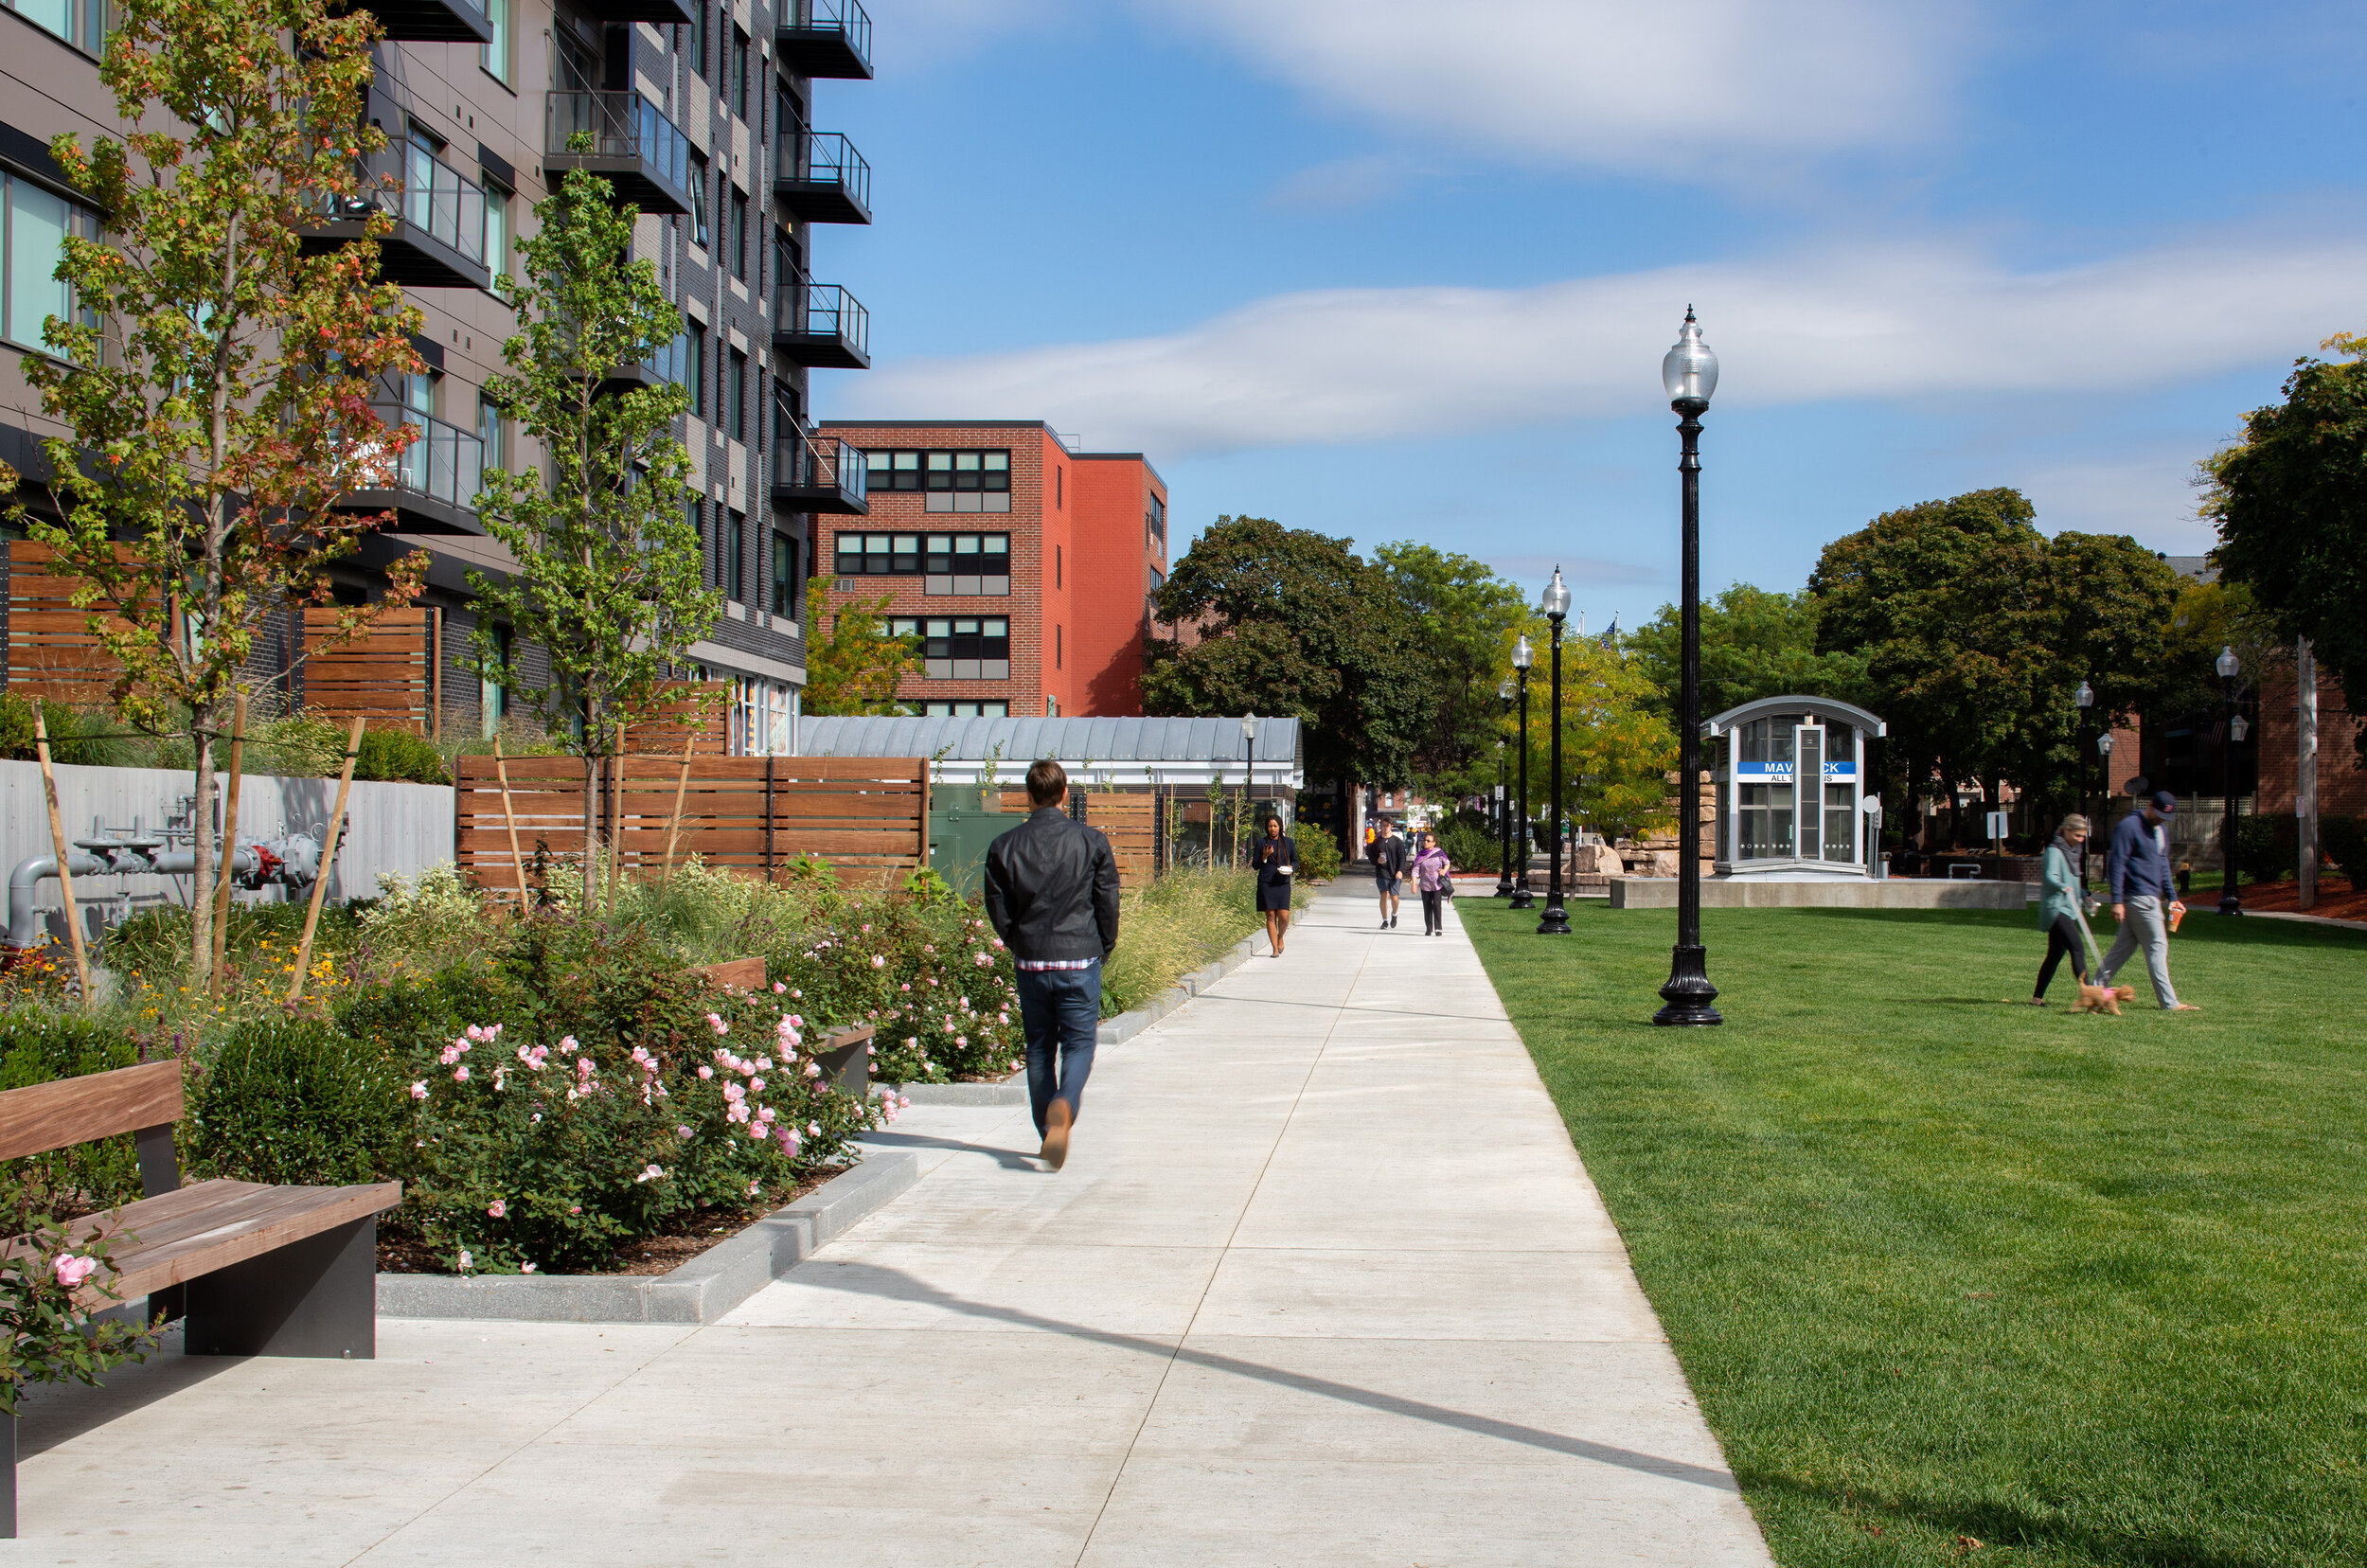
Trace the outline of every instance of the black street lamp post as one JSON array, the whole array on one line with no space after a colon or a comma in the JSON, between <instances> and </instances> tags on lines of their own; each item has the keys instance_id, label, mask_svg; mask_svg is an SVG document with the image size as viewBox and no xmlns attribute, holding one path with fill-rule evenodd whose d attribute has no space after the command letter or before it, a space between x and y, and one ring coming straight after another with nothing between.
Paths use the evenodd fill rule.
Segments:
<instances>
[{"instance_id":1,"label":"black street lamp post","mask_svg":"<svg viewBox=\"0 0 2367 1568\"><path fill-rule=\"evenodd\" d=\"M1700 935L1699 775L1700 766L1699 471L1698 442L1701 419L1717 382L1718 363L1704 342L1690 306L1678 342L1664 358L1663 374L1673 410L1681 415L1682 578L1682 691L1680 719L1679 850L1679 920L1670 978L1659 991L1665 1004L1652 1018L1656 1025L1713 1025L1724 1021L1712 1004L1718 992L1706 976L1706 956Z\"/></svg>"},{"instance_id":2,"label":"black street lamp post","mask_svg":"<svg viewBox=\"0 0 2367 1568\"><path fill-rule=\"evenodd\" d=\"M1523 911L1535 906L1529 888L1529 812L1527 790L1528 731L1528 680L1534 653L1524 633L1517 638L1512 657L1517 681L1519 715L1518 797L1518 821L1515 831L1520 873L1508 907Z\"/></svg>"},{"instance_id":3,"label":"black street lamp post","mask_svg":"<svg viewBox=\"0 0 2367 1568\"><path fill-rule=\"evenodd\" d=\"M2075 753L2077 810L2083 816L2087 815L2089 799L2087 789L2088 764L2086 760L2089 724L2089 711L2094 703L2094 691L2084 679L2076 688L2073 697L2078 713ZM2084 889L2085 883L2085 852L2080 857L2079 882ZM2091 839L2096 835L2091 823Z\"/></svg>"},{"instance_id":4,"label":"black street lamp post","mask_svg":"<svg viewBox=\"0 0 2367 1568\"><path fill-rule=\"evenodd\" d=\"M1500 833L1500 877L1494 897L1509 898L1514 890L1511 869L1511 806L1506 788L1506 766L1504 741L1500 734L1498 741L1499 776L1495 803ZM1514 702L1515 688L1512 679L1508 678L1500 684L1498 693L1504 714L1509 717Z\"/></svg>"},{"instance_id":5,"label":"black street lamp post","mask_svg":"<svg viewBox=\"0 0 2367 1568\"><path fill-rule=\"evenodd\" d=\"M2250 724L2236 709L2236 683L2241 666L2231 646L2225 646L2215 664L2223 683L2225 723L2222 745L2224 807L2222 840L2223 886L2217 911L2221 916L2241 916L2244 912L2238 889L2237 842L2238 829L2234 748L2246 739Z\"/></svg>"},{"instance_id":6,"label":"black street lamp post","mask_svg":"<svg viewBox=\"0 0 2367 1568\"><path fill-rule=\"evenodd\" d=\"M1539 935L1570 935L1564 901L1562 869L1562 644L1564 625L1571 598L1557 566L1539 601L1551 627L1551 715L1549 815L1548 829L1549 874L1548 900L1537 930Z\"/></svg>"}]
</instances>

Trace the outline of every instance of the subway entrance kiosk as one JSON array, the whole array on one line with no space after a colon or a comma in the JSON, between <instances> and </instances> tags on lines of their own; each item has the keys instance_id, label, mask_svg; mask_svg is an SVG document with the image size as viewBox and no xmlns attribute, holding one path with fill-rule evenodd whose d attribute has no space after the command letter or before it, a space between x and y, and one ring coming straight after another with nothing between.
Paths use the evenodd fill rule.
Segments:
<instances>
[{"instance_id":1,"label":"subway entrance kiosk","mask_svg":"<svg viewBox=\"0 0 2367 1568\"><path fill-rule=\"evenodd\" d=\"M1867 786L1867 740L1886 735L1885 722L1861 708L1824 698L1790 695L1768 698L1735 707L1703 722L1704 739L1723 752L1712 767L1717 785L1715 877L1787 881L1862 880L1874 877L1879 862Z\"/></svg>"}]
</instances>

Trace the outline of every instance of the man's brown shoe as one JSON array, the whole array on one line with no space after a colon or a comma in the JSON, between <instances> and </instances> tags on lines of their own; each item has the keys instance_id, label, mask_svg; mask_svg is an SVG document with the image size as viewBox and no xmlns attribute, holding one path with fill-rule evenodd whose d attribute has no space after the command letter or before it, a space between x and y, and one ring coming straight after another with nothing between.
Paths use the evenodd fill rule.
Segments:
<instances>
[{"instance_id":1,"label":"man's brown shoe","mask_svg":"<svg viewBox=\"0 0 2367 1568\"><path fill-rule=\"evenodd\" d=\"M1063 1167L1067 1153L1072 1118L1070 1108L1066 1100L1055 1097L1047 1112L1048 1130L1041 1144L1041 1156L1057 1171Z\"/></svg>"}]
</instances>

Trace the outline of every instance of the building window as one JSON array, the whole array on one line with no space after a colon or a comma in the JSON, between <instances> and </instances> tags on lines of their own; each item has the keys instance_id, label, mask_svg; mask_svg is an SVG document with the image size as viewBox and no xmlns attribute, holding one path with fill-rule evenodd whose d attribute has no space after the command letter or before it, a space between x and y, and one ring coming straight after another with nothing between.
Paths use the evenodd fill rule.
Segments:
<instances>
[{"instance_id":1,"label":"building window","mask_svg":"<svg viewBox=\"0 0 2367 1568\"><path fill-rule=\"evenodd\" d=\"M1007 619L999 618L931 618L923 623L924 675L933 679L1005 680L1009 677Z\"/></svg>"},{"instance_id":2,"label":"building window","mask_svg":"<svg viewBox=\"0 0 2367 1568\"><path fill-rule=\"evenodd\" d=\"M705 529L703 502L695 495L686 502L686 520L696 541L702 562L702 587L708 586L705 563L709 558Z\"/></svg>"},{"instance_id":3,"label":"building window","mask_svg":"<svg viewBox=\"0 0 2367 1568\"><path fill-rule=\"evenodd\" d=\"M796 599L797 575L796 566L798 543L793 536L774 530L771 539L771 613L776 616L794 619L797 612Z\"/></svg>"},{"instance_id":4,"label":"building window","mask_svg":"<svg viewBox=\"0 0 2367 1568\"><path fill-rule=\"evenodd\" d=\"M0 310L0 336L37 349L44 346L46 317L72 314L69 287L54 276L62 257L62 241L69 235L96 239L96 218L67 200L20 178L5 178L5 295Z\"/></svg>"},{"instance_id":5,"label":"building window","mask_svg":"<svg viewBox=\"0 0 2367 1568\"><path fill-rule=\"evenodd\" d=\"M926 577L925 592L932 595L977 595L1000 597L1009 594L1009 536L1006 534L859 533L845 530L836 539L836 574L842 577L895 575Z\"/></svg>"},{"instance_id":6,"label":"building window","mask_svg":"<svg viewBox=\"0 0 2367 1568\"><path fill-rule=\"evenodd\" d=\"M1056 466L1056 509L1064 507L1064 469L1059 467Z\"/></svg>"},{"instance_id":7,"label":"building window","mask_svg":"<svg viewBox=\"0 0 2367 1568\"><path fill-rule=\"evenodd\" d=\"M728 243L733 276L743 282L747 280L747 246L746 240L748 206L747 198L735 187L729 197L730 230Z\"/></svg>"},{"instance_id":8,"label":"building window","mask_svg":"<svg viewBox=\"0 0 2367 1568\"><path fill-rule=\"evenodd\" d=\"M690 392L690 415L704 419L707 413L706 383L704 375L706 334L704 327L694 322L688 325L684 369L685 383Z\"/></svg>"},{"instance_id":9,"label":"building window","mask_svg":"<svg viewBox=\"0 0 2367 1568\"><path fill-rule=\"evenodd\" d=\"M722 550L725 579L724 591L727 597L737 600L742 599L745 592L743 565L743 541L746 530L744 515L737 510L728 510L724 524L725 533Z\"/></svg>"},{"instance_id":10,"label":"building window","mask_svg":"<svg viewBox=\"0 0 2367 1568\"><path fill-rule=\"evenodd\" d=\"M1056 590L1064 587L1063 547L1056 543Z\"/></svg>"},{"instance_id":11,"label":"building window","mask_svg":"<svg viewBox=\"0 0 2367 1568\"><path fill-rule=\"evenodd\" d=\"M730 88L735 113L744 121L747 117L749 68L749 37L735 26L732 33L730 68L731 81Z\"/></svg>"},{"instance_id":12,"label":"building window","mask_svg":"<svg viewBox=\"0 0 2367 1568\"><path fill-rule=\"evenodd\" d=\"M507 85L512 81L510 7L512 0L485 0L485 11L492 31L492 41L481 47L481 64L484 70Z\"/></svg>"},{"instance_id":13,"label":"building window","mask_svg":"<svg viewBox=\"0 0 2367 1568\"><path fill-rule=\"evenodd\" d=\"M1148 538L1165 543L1166 520L1165 501L1155 494L1149 498L1146 520Z\"/></svg>"},{"instance_id":14,"label":"building window","mask_svg":"<svg viewBox=\"0 0 2367 1568\"><path fill-rule=\"evenodd\" d=\"M1010 484L1009 452L980 450L976 451L876 451L867 453L869 490L874 493L892 490L927 491L927 511L1008 513Z\"/></svg>"},{"instance_id":15,"label":"building window","mask_svg":"<svg viewBox=\"0 0 2367 1568\"><path fill-rule=\"evenodd\" d=\"M925 715L934 717L1003 718L1010 716L1008 701L930 701L925 704Z\"/></svg>"},{"instance_id":16,"label":"building window","mask_svg":"<svg viewBox=\"0 0 2367 1568\"><path fill-rule=\"evenodd\" d=\"M706 202L707 183L707 164L704 156L694 151L689 155L691 205L690 220L690 242L704 249L710 244Z\"/></svg>"},{"instance_id":17,"label":"building window","mask_svg":"<svg viewBox=\"0 0 2367 1568\"><path fill-rule=\"evenodd\" d=\"M507 711L506 682L489 671L480 676L480 700L481 732L483 738L489 739L498 731ZM508 627L495 626L490 630L492 667L506 674L511 659L511 633Z\"/></svg>"},{"instance_id":18,"label":"building window","mask_svg":"<svg viewBox=\"0 0 2367 1568\"><path fill-rule=\"evenodd\" d=\"M478 432L482 446L482 467L487 470L507 468L506 427L501 409L481 392L478 401Z\"/></svg>"},{"instance_id":19,"label":"building window","mask_svg":"<svg viewBox=\"0 0 2367 1568\"><path fill-rule=\"evenodd\" d=\"M495 280L507 277L510 258L509 236L511 192L489 179L484 184L484 258ZM495 0L496 5L507 0Z\"/></svg>"},{"instance_id":20,"label":"building window","mask_svg":"<svg viewBox=\"0 0 2367 1568\"><path fill-rule=\"evenodd\" d=\"M1056 623L1056 669L1064 668L1064 627Z\"/></svg>"},{"instance_id":21,"label":"building window","mask_svg":"<svg viewBox=\"0 0 2367 1568\"><path fill-rule=\"evenodd\" d=\"M729 352L728 376L728 407L723 413L731 440L745 442L746 437L745 398L748 363L747 356L735 349Z\"/></svg>"},{"instance_id":22,"label":"building window","mask_svg":"<svg viewBox=\"0 0 2367 1568\"><path fill-rule=\"evenodd\" d=\"M106 30L106 0L6 0L8 6L35 25L94 55L102 53Z\"/></svg>"}]
</instances>

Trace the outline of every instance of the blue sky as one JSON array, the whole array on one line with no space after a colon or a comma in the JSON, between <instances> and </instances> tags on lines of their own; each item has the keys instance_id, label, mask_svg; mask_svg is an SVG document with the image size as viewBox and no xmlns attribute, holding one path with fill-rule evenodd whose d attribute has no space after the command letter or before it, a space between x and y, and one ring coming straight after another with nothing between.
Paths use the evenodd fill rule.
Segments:
<instances>
[{"instance_id":1,"label":"blue sky","mask_svg":"<svg viewBox=\"0 0 2367 1568\"><path fill-rule=\"evenodd\" d=\"M1689 301L1724 366L1704 440L1704 583L1799 587L1824 543L1888 508L1996 484L2030 493L2043 526L2127 533L2174 554L2207 547L2191 472L2324 336L2367 327L2367 186L2359 164L2367 24L2354 5L1915 5L1887 0L1698 0L1684 8L1577 0L875 0L877 81L817 84L816 127L847 132L875 167L875 225L823 234L814 267L871 308L875 369L817 377L820 417L1042 418L1096 449L1146 450L1169 482L1178 543L1219 513L1255 513L1373 543L1408 537L1477 555L1534 589L1558 561L1592 625L1646 617L1675 590L1675 437L1657 368Z\"/></svg>"}]
</instances>

